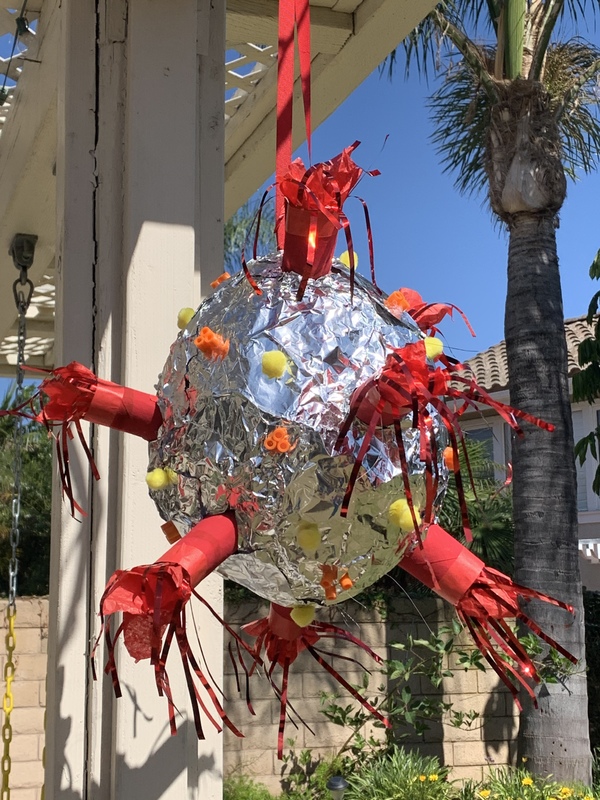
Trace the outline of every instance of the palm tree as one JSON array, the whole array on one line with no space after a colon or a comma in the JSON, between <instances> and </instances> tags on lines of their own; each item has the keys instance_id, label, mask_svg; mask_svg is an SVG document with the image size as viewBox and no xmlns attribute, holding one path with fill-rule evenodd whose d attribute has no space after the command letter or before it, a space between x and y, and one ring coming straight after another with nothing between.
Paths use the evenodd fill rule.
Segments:
<instances>
[{"instance_id":1,"label":"palm tree","mask_svg":"<svg viewBox=\"0 0 600 800\"><path fill-rule=\"evenodd\" d=\"M594 168L600 151L600 126L595 115L598 100L597 79L600 74L600 50L583 40L554 41L560 25L574 24L584 14L587 0L450 0L440 3L406 40L407 67L415 60L421 69L431 63L444 72L444 80L430 100L436 143L446 169L457 173L456 186L462 193L487 189L492 215L509 230L508 283L505 322L511 404L555 424L553 435L528 425L525 438L516 442L513 450L515 550L516 581L570 602L577 609L574 623L548 604L528 609L531 616L585 662L584 626L577 544L576 480L561 291L556 244L557 216L566 196L566 178ZM570 679L566 690L562 685L543 687L538 693L540 712L524 702L519 735L519 754L533 771L567 781L590 782L591 770L585 673L583 669Z\"/></svg>"}]
</instances>

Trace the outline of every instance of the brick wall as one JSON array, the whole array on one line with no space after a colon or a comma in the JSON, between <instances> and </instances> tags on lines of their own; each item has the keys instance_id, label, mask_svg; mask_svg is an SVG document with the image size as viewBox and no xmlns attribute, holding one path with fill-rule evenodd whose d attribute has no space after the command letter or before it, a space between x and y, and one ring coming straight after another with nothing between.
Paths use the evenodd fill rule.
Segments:
<instances>
[{"instance_id":1,"label":"brick wall","mask_svg":"<svg viewBox=\"0 0 600 800\"><path fill-rule=\"evenodd\" d=\"M455 677L445 679L442 689L435 689L424 676L416 676L409 685L414 696L442 693L456 711L476 711L482 716L468 729L452 727L448 721L432 722L429 731L419 737L410 729L403 730L405 746L417 748L423 755L436 755L444 765L453 766L453 777L481 779L487 766L512 763L517 725L512 697L492 671L456 669L456 663L449 663ZM278 789L287 767L277 759L276 748L280 706L266 680L253 677L250 683L250 696L256 715L249 716L244 696L238 696L234 670L230 659L225 657L225 694L229 701L227 708L234 721L242 728L246 738L240 739L225 730L225 774L238 772L250 774L273 790ZM321 611L318 618L347 628L383 658L401 659L402 651L391 647L392 643L404 641L409 632L415 638L429 638L430 633L449 623L453 610L440 600L420 600L416 606L409 600L395 602L385 621L374 611L349 601L340 609ZM294 748L297 754L304 748L310 748L315 756L336 754L348 736L348 730L328 722L321 711L320 692L336 690L351 703L350 695L305 651L290 668L289 700L315 734L299 723L297 730L288 720L284 738L295 740ZM268 607L257 602L227 608L227 619L235 629L245 623L265 615ZM332 645L325 641L322 648L353 658L372 670L374 665L370 657L350 643ZM350 684L361 684L364 673L357 664L333 658L331 662ZM383 677L374 672L370 680L371 696L376 696Z\"/></svg>"},{"instance_id":2,"label":"brick wall","mask_svg":"<svg viewBox=\"0 0 600 800\"><path fill-rule=\"evenodd\" d=\"M48 602L46 598L21 598L17 600L15 663L15 677L13 683L14 708L11 715L13 734L10 751L12 763L10 784L11 788L11 800L40 800L43 781L44 720L46 700ZM6 603L1 606L0 664L2 679L6 660ZM0 690L4 698L5 684L3 679Z\"/></svg>"},{"instance_id":3,"label":"brick wall","mask_svg":"<svg viewBox=\"0 0 600 800\"><path fill-rule=\"evenodd\" d=\"M476 710L483 716L469 729L458 729L436 721L425 735L409 734L405 746L418 748L423 754L438 756L443 763L454 768L454 777L480 779L487 765L509 764L513 757L516 724L512 699L493 673L459 669L443 686L444 697L457 710ZM46 598L22 598L17 601L16 677L13 686L15 707L11 717L13 726L11 788L11 800L40 800L43 781L42 757L44 742L44 725L48 602ZM274 790L279 789L283 766L276 754L279 704L266 680L257 675L251 679L251 698L256 716L249 715L244 696L238 695L234 671L226 650L225 659L225 689L228 713L245 734L245 738L238 739L226 730L224 735L225 767L227 773L238 771L255 777ZM355 603L346 603L343 608L320 613L319 618L346 627L384 658L397 658L402 654L390 646L410 633L417 638L428 638L429 632L448 622L452 613L442 601L428 600L418 602L418 609L408 601L397 602L384 622L375 611L365 609ZM314 735L300 723L297 730L288 720L284 737L295 740L295 752L310 747L314 756L335 754L347 737L347 731L328 722L321 712L320 692L342 688L305 652L300 655L290 671L289 699L312 730ZM244 623L265 615L268 606L255 602L228 606L226 618L236 630ZM373 660L350 644L335 645L325 642L323 648L353 658L372 669ZM336 658L333 663L350 683L360 683L363 673L357 664ZM410 685L413 695L439 693L423 678L415 678ZM6 624L4 605L0 609L3 630L0 639L0 674L4 676ZM373 673L370 685L375 695L382 676ZM3 681L0 690L4 696Z\"/></svg>"}]
</instances>

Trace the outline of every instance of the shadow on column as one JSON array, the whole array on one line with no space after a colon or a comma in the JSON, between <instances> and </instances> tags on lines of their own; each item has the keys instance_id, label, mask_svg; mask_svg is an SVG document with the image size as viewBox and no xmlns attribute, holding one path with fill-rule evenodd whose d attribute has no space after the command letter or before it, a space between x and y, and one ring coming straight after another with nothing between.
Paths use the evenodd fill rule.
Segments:
<instances>
[{"instance_id":1,"label":"shadow on column","mask_svg":"<svg viewBox=\"0 0 600 800\"><path fill-rule=\"evenodd\" d=\"M189 765L189 749L186 740L186 736L193 736L196 740L193 721L185 719L179 722L180 735L168 737L148 758L143 765L135 767L129 766L126 761L126 754L116 753L113 763L113 773L115 784L114 793L105 786L101 788L94 780L82 793L73 786L73 770L66 757L67 744L72 728L71 718L60 717L55 729L57 738L55 753L62 763L55 765L55 773L61 776L61 788L56 791L62 800L84 800L84 798L116 797L131 798L143 797L147 800L157 800L163 796L169 787ZM202 755L190 771L194 774L200 775L207 772L214 772L220 776L215 758L211 755ZM64 690L64 670L60 668L57 675L57 697L61 697ZM46 792L46 797L54 797L51 787ZM136 709L143 713L136 704ZM110 746L110 742L106 742L106 746ZM135 703L134 695L131 701Z\"/></svg>"}]
</instances>

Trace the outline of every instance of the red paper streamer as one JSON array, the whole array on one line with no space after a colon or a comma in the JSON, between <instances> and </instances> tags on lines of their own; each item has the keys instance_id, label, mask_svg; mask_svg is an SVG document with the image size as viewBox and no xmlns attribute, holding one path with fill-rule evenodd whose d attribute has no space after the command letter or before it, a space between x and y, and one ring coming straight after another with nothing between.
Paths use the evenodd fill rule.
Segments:
<instances>
[{"instance_id":1,"label":"red paper streamer","mask_svg":"<svg viewBox=\"0 0 600 800\"><path fill-rule=\"evenodd\" d=\"M242 735L225 714L213 687L192 652L186 633L186 605L194 591L193 587L209 574L237 549L237 532L234 515L226 514L209 517L196 524L189 533L174 545L156 563L115 572L108 583L100 603L102 628L92 654L92 660L100 638L104 634L108 655L105 672L111 676L116 697L121 696L115 657L115 644L122 633L125 647L135 660L149 659L154 668L156 685L159 695L167 698L172 735L176 733L175 710L166 665L169 651L174 638L180 652L190 696L198 738L204 739L200 710L220 732L221 726L210 712L203 700L195 681L199 682L207 694L218 717L237 737ZM118 612L123 612L123 621L112 638L110 616Z\"/></svg>"},{"instance_id":2,"label":"red paper streamer","mask_svg":"<svg viewBox=\"0 0 600 800\"><path fill-rule=\"evenodd\" d=\"M519 599L535 599L550 603L573 613L573 607L542 593L516 584L506 575L489 567L438 525L433 524L428 527L426 537L405 554L399 565L411 575L456 607L457 614L470 631L476 644L490 665L510 690L519 709L518 688L509 676L526 689L537 707L537 701L529 681L541 682L535 665L504 620L513 617L522 622L547 643L572 662L577 664L577 659L539 628L520 608Z\"/></svg>"},{"instance_id":3,"label":"red paper streamer","mask_svg":"<svg viewBox=\"0 0 600 800\"><path fill-rule=\"evenodd\" d=\"M340 431L337 443L339 449L356 418L368 426L353 468L341 509L341 515L347 515L351 495L363 461L377 426L394 424L402 468L407 502L415 519L408 483L400 424L402 417L412 414L412 426L419 429L420 437L420 458L425 464L426 486L426 507L423 519L425 524L432 521L431 516L439 475L438 456L435 438L432 434L429 406L437 411L448 430L455 458L455 475L466 538L470 539L471 535L458 456L458 441L466 455L464 439L459 422L460 416L470 407L478 410L478 404L484 404L494 409L520 437L524 433L514 418L519 418L548 431L555 430L553 425L495 400L473 380L464 376L465 366L440 355L435 366L428 361L424 341L419 341L395 350L389 355L382 370L357 389L352 399L349 413ZM448 400L454 401L454 409L448 405Z\"/></svg>"},{"instance_id":4,"label":"red paper streamer","mask_svg":"<svg viewBox=\"0 0 600 800\"><path fill-rule=\"evenodd\" d=\"M319 640L328 639L350 641L369 654L377 664L382 662L381 658L363 642L345 630L331 624L316 621L304 627L300 627L292 620L290 615L292 610L272 603L268 617L244 625L242 631L256 639L252 654L258 662L264 655L271 664L266 674L280 702L280 715L278 735L278 757L282 758L283 752L284 732L288 706L288 683L290 666L304 649L359 702L387 727L391 727L389 721L375 708L330 665L322 656L337 657L357 663L352 659L332 652L326 653L314 647ZM272 676L277 665L281 668L282 677L280 686L275 683Z\"/></svg>"},{"instance_id":5,"label":"red paper streamer","mask_svg":"<svg viewBox=\"0 0 600 800\"><path fill-rule=\"evenodd\" d=\"M292 159L293 146L292 142L294 79L294 32L298 30L298 45L306 132L309 157L311 161L311 97L310 74L311 65L310 22L309 0L283 0L279 4L278 39L277 109L276 144L276 213L278 246L283 249L284 237L281 221L284 215L284 201L280 186L280 179L285 173Z\"/></svg>"},{"instance_id":6,"label":"red paper streamer","mask_svg":"<svg viewBox=\"0 0 600 800\"><path fill-rule=\"evenodd\" d=\"M50 371L36 368L30 371L42 372L50 375L41 384L35 396L19 407L0 414L16 414L43 423L49 431L58 425L61 431L55 437L59 470L63 492L70 502L72 515L86 513L75 500L70 472L69 441L75 438L71 427L74 426L96 480L100 477L81 427L81 420L103 425L153 441L157 437L162 421L162 416L155 396L119 385L96 377L92 371L77 361Z\"/></svg>"}]
</instances>

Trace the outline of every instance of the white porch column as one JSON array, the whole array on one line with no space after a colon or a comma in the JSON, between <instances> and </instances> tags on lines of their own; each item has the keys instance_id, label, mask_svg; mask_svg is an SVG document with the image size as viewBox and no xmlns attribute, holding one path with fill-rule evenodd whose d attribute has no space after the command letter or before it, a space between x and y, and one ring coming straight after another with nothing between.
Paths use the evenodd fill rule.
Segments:
<instances>
[{"instance_id":1,"label":"white porch column","mask_svg":"<svg viewBox=\"0 0 600 800\"><path fill-rule=\"evenodd\" d=\"M200 279L210 281L222 271L224 3L198 0L62 0L62 72L59 76L58 199L59 259L57 295L57 364L77 359L108 379L151 393L176 333L176 315L181 306L194 305L200 295ZM89 488L87 464L75 463L78 497L89 512L83 524L70 521L66 506L57 506L53 536L46 771L46 798L214 798L221 797L222 741L205 721L206 741L198 743L186 703L187 691L174 646L170 671L176 705L183 712L177 737L170 737L166 701L157 697L150 663L134 664L123 649L117 655L123 698L114 701L107 677L92 683L86 655L98 626L97 610L106 579L114 569L152 562L168 547L146 487L147 443L98 428L91 433L94 455L103 479ZM195 616L213 676L221 680L222 631L197 608ZM202 585L202 591L218 612L221 602L221 580L215 578ZM102 667L106 655L100 647L97 666Z\"/></svg>"}]
</instances>

